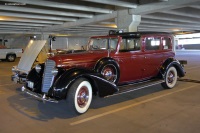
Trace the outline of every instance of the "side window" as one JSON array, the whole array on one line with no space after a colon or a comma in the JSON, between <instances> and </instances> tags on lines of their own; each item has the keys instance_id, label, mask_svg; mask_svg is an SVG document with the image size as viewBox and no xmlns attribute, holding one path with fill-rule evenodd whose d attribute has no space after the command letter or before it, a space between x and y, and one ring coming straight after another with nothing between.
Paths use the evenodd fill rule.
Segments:
<instances>
[{"instance_id":1,"label":"side window","mask_svg":"<svg viewBox=\"0 0 200 133\"><path fill-rule=\"evenodd\" d=\"M135 51L140 50L140 39L127 39L127 49L131 51Z\"/></svg>"},{"instance_id":2,"label":"side window","mask_svg":"<svg viewBox=\"0 0 200 133\"><path fill-rule=\"evenodd\" d=\"M116 38L112 38L114 39L110 39L110 48L115 50L117 45L118 39Z\"/></svg>"},{"instance_id":3,"label":"side window","mask_svg":"<svg viewBox=\"0 0 200 133\"><path fill-rule=\"evenodd\" d=\"M141 43L140 38L126 38L122 39L122 41L120 45L120 52L123 52L136 51L140 50Z\"/></svg>"},{"instance_id":4,"label":"side window","mask_svg":"<svg viewBox=\"0 0 200 133\"><path fill-rule=\"evenodd\" d=\"M146 37L145 44L145 49L148 50L159 50L160 46L160 37Z\"/></svg>"},{"instance_id":5,"label":"side window","mask_svg":"<svg viewBox=\"0 0 200 133\"><path fill-rule=\"evenodd\" d=\"M171 39L168 37L164 37L162 41L163 41L163 49L171 49Z\"/></svg>"},{"instance_id":6,"label":"side window","mask_svg":"<svg viewBox=\"0 0 200 133\"><path fill-rule=\"evenodd\" d=\"M125 50L126 50L126 39L122 39L122 40L120 44L120 51Z\"/></svg>"}]
</instances>

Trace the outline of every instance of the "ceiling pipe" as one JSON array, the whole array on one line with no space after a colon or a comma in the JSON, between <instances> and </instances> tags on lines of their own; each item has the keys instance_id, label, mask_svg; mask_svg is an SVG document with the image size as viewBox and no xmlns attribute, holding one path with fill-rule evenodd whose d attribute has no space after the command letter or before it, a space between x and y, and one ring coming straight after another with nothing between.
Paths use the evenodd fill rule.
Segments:
<instances>
[{"instance_id":1,"label":"ceiling pipe","mask_svg":"<svg viewBox=\"0 0 200 133\"><path fill-rule=\"evenodd\" d=\"M42 9L30 8L24 7L10 6L0 5L0 9L2 10L11 11L16 11L25 13L25 12L29 13L33 13L46 14L51 15L66 16L76 17L85 18L91 18L94 16L91 14L78 13L68 12L61 11L51 10Z\"/></svg>"},{"instance_id":2,"label":"ceiling pipe","mask_svg":"<svg viewBox=\"0 0 200 133\"><path fill-rule=\"evenodd\" d=\"M1 22L0 20L0 24L7 25L15 25L28 26L32 26L36 27L34 26L38 27L51 26L53 25L47 24L41 24L31 23L27 23L13 22Z\"/></svg>"},{"instance_id":3,"label":"ceiling pipe","mask_svg":"<svg viewBox=\"0 0 200 133\"><path fill-rule=\"evenodd\" d=\"M62 17L52 16L38 15L32 14L18 13L14 13L4 12L0 11L1 16L5 16L20 17L30 18L37 19L42 19L47 20L45 19L49 20L53 20L68 21L75 21L78 19L70 18Z\"/></svg>"},{"instance_id":4,"label":"ceiling pipe","mask_svg":"<svg viewBox=\"0 0 200 133\"><path fill-rule=\"evenodd\" d=\"M127 2L116 0L82 0L85 1L95 3L105 4L117 6L121 7L132 8L136 8L137 6L138 5L132 2Z\"/></svg>"}]
</instances>

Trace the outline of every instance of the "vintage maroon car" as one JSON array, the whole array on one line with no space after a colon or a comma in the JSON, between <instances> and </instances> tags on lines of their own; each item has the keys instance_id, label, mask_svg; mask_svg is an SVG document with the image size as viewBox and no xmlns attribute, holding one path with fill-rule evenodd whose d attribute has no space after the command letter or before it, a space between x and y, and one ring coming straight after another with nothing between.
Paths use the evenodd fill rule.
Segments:
<instances>
[{"instance_id":1,"label":"vintage maroon car","mask_svg":"<svg viewBox=\"0 0 200 133\"><path fill-rule=\"evenodd\" d=\"M130 84L139 84L143 87L153 85L156 83L161 83L164 88L173 88L177 81L177 77L183 77L185 74L182 64L174 58L175 54L172 49L173 36L168 33L140 32L132 32L128 33L113 33L106 36L99 36L91 37L87 46L87 50L68 54L62 54L51 57L43 64L36 65L29 73L25 84L22 88L22 91L27 93L41 100L52 102L56 102L65 98L69 110L81 114L87 111L91 103L93 94L102 97L123 92L131 91L118 86Z\"/></svg>"}]
</instances>

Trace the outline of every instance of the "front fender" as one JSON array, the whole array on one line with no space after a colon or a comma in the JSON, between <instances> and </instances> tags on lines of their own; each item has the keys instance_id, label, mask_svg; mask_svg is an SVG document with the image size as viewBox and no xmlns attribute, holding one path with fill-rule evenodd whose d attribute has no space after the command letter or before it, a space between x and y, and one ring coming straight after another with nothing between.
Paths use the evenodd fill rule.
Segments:
<instances>
[{"instance_id":1,"label":"front fender","mask_svg":"<svg viewBox=\"0 0 200 133\"><path fill-rule=\"evenodd\" d=\"M116 85L108 81L100 74L94 71L86 69L80 68L73 68L66 71L58 77L53 85L53 89L54 95L55 97L61 99L65 99L67 94L68 90L77 78L83 77L87 79L90 83L92 85L93 91L94 94L98 94L100 97L104 97L108 95L112 95L114 93L118 91L118 89Z\"/></svg>"},{"instance_id":2,"label":"front fender","mask_svg":"<svg viewBox=\"0 0 200 133\"><path fill-rule=\"evenodd\" d=\"M184 77L185 76L185 72L183 66L184 65L180 65L182 64L177 60L174 58L168 58L162 65L160 69L160 73L163 79L166 72L169 67L174 66L176 69L179 77Z\"/></svg>"}]
</instances>

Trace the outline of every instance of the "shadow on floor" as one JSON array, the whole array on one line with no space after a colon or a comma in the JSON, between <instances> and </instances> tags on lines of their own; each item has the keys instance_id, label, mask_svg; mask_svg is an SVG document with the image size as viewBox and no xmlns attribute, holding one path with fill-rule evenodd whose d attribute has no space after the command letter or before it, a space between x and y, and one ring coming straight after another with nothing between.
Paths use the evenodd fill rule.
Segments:
<instances>
[{"instance_id":1,"label":"shadow on floor","mask_svg":"<svg viewBox=\"0 0 200 133\"><path fill-rule=\"evenodd\" d=\"M35 99L30 96L26 94L21 93L21 88L17 88L16 90L17 94L8 98L7 100L9 101L11 107L15 109L17 111L25 116L29 117L29 118L41 121L47 121L55 118L66 119L75 117L79 116L77 114L70 112L66 105L67 104L65 100L63 100L58 103L52 103L46 102L44 103ZM98 109L103 107L110 106L116 104L134 99L140 97L157 92L164 90L161 86L162 85L156 85L154 86L148 87L143 89L134 91L129 93L113 96L105 98L100 98L97 96L93 96L93 100L90 107L92 109ZM88 112L86 114L90 112L88 110Z\"/></svg>"},{"instance_id":2,"label":"shadow on floor","mask_svg":"<svg viewBox=\"0 0 200 133\"><path fill-rule=\"evenodd\" d=\"M198 80L186 79L178 79L178 81L187 82L196 83L200 83L200 81Z\"/></svg>"}]
</instances>

